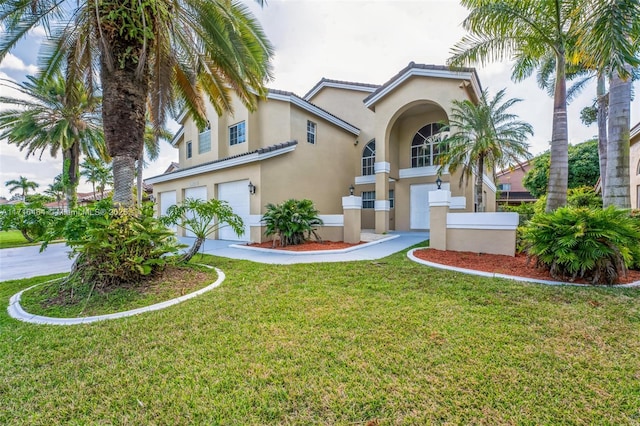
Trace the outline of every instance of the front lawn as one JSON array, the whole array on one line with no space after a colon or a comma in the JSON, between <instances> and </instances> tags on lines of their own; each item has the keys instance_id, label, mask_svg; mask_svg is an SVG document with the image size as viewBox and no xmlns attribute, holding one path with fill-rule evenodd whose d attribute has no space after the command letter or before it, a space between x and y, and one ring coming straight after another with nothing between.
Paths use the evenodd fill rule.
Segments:
<instances>
[{"instance_id":1,"label":"front lawn","mask_svg":"<svg viewBox=\"0 0 640 426\"><path fill-rule=\"evenodd\" d=\"M37 280L2 282L0 292L3 302L0 319L0 424L302 424L364 424L375 419L380 424L636 424L640 420L640 289L578 288L520 284L432 269L409 261L403 252L379 261L275 266L206 256L203 261L221 268L228 276L219 288L171 308L124 319L79 326L38 326L14 321L5 314L9 297Z\"/></svg>"},{"instance_id":2,"label":"front lawn","mask_svg":"<svg viewBox=\"0 0 640 426\"><path fill-rule=\"evenodd\" d=\"M39 242L30 242L26 240L20 231L16 230L10 230L8 231L0 231L0 249L40 244Z\"/></svg>"}]
</instances>

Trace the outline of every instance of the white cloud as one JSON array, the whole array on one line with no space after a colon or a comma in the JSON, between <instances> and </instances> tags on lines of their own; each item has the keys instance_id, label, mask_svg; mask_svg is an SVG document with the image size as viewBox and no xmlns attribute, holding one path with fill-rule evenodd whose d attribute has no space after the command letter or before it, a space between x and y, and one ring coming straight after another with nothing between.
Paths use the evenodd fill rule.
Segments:
<instances>
[{"instance_id":1,"label":"white cloud","mask_svg":"<svg viewBox=\"0 0 640 426\"><path fill-rule=\"evenodd\" d=\"M0 69L12 70L19 71L32 75L37 73L38 67L34 65L29 65L25 64L23 60L12 54L8 53L0 64Z\"/></svg>"}]
</instances>

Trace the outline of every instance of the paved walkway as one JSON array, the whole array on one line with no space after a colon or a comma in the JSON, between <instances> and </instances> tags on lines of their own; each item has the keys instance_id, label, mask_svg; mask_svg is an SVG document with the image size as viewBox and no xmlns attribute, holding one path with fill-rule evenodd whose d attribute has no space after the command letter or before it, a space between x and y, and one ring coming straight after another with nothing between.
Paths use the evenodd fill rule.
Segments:
<instances>
[{"instance_id":1,"label":"paved walkway","mask_svg":"<svg viewBox=\"0 0 640 426\"><path fill-rule=\"evenodd\" d=\"M361 245L356 248L346 252L341 252L304 254L288 252L268 252L232 247L240 244L234 241L214 240L206 240L201 251L205 253L228 258L249 260L261 263L276 264L283 264L369 260L382 258L428 239L428 232L391 232L388 238ZM39 253L39 246L33 246L5 249L0 249L0 281L25 278L69 271L73 262L68 257L69 248L64 244L52 244L43 253ZM180 237L180 241L191 246L194 238Z\"/></svg>"}]
</instances>

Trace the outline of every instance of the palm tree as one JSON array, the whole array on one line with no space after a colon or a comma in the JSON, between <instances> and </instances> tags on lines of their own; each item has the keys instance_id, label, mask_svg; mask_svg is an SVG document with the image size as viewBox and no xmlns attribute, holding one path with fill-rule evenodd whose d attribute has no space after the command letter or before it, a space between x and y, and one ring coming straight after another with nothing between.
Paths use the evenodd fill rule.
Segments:
<instances>
[{"instance_id":1,"label":"palm tree","mask_svg":"<svg viewBox=\"0 0 640 426\"><path fill-rule=\"evenodd\" d=\"M77 201L76 189L79 182L79 160L81 153L88 155L106 157L106 151L102 129L102 122L99 112L100 98L92 95L81 82L67 83L60 73L50 78L27 76L28 81L18 84L5 81L6 85L13 87L28 97L24 99L9 97L0 97L0 102L14 107L0 112L0 138L6 138L9 143L17 145L21 151L26 151L27 157L40 151L40 157L47 149L54 158L61 150L63 155L63 180L69 209L73 208Z\"/></svg>"},{"instance_id":2,"label":"palm tree","mask_svg":"<svg viewBox=\"0 0 640 426\"><path fill-rule=\"evenodd\" d=\"M87 157L80 166L81 170L80 174L84 177L86 182L91 183L94 196L97 200L96 193L97 188L101 193L101 199L104 198L104 191L107 185L113 184L111 167L109 166L102 160L89 157Z\"/></svg>"},{"instance_id":3,"label":"palm tree","mask_svg":"<svg viewBox=\"0 0 640 426\"><path fill-rule=\"evenodd\" d=\"M516 59L512 79L519 81L525 79L551 55L555 58L555 72L554 103L551 148L551 165L546 210L551 211L566 204L568 181L568 141L566 71L567 48L572 45L572 41L576 36L576 29L580 15L578 11L583 0L462 0L461 3L472 10L463 23L464 28L471 33L454 46L453 55L449 62L453 65L465 65L478 62L483 63L493 60Z\"/></svg>"},{"instance_id":4,"label":"palm tree","mask_svg":"<svg viewBox=\"0 0 640 426\"><path fill-rule=\"evenodd\" d=\"M144 149L146 156L149 161L154 161L158 158L160 151L159 140L170 140L172 136L170 132L164 128L160 129L159 133L153 129L152 125L147 125L145 129L144 142ZM146 164L143 157L136 161L136 183L137 205L141 207L143 198L143 170Z\"/></svg>"},{"instance_id":5,"label":"palm tree","mask_svg":"<svg viewBox=\"0 0 640 426\"><path fill-rule=\"evenodd\" d=\"M640 65L638 54L640 50L640 3L636 0L588 0L583 22L577 43L581 60L594 69L606 71L609 75L609 92L606 163L603 184L603 203L605 207L612 205L623 208L630 208L630 135L631 69Z\"/></svg>"},{"instance_id":6,"label":"palm tree","mask_svg":"<svg viewBox=\"0 0 640 426\"><path fill-rule=\"evenodd\" d=\"M273 51L259 24L243 4L226 0L152 0L148 2L79 2L51 0L34 0L27 2L0 2L0 24L3 28L0 44L0 61L28 31L38 26L43 27L49 39L46 50L43 73L48 75L56 70L65 69L67 78L84 78L91 91L95 75L100 75L103 103L103 120L106 145L113 162L114 180L114 201L124 205L133 205L132 193L135 164L142 157L145 123L148 111L155 128L160 129L167 112L176 99L183 99L185 108L202 127L206 123L203 92L219 114L232 110L231 92L235 92L248 108L255 109L258 97L266 94L265 83L271 76L269 61Z\"/></svg>"},{"instance_id":7,"label":"palm tree","mask_svg":"<svg viewBox=\"0 0 640 426\"><path fill-rule=\"evenodd\" d=\"M483 189L483 176L485 171L520 164L521 159L528 159L533 156L528 152L527 135L533 135L533 130L530 124L518 120L517 116L507 111L521 99L504 100L506 89L502 89L490 100L487 90L482 91L478 105L466 99L465 101L454 100L447 127L443 129L445 136L442 141L439 174L447 165L451 175L461 168L460 186L475 174L475 188L478 211L484 211Z\"/></svg>"},{"instance_id":8,"label":"palm tree","mask_svg":"<svg viewBox=\"0 0 640 426\"><path fill-rule=\"evenodd\" d=\"M35 190L40 185L34 181L30 181L25 177L20 175L18 180L10 180L5 182L5 186L7 186L11 194L12 192L19 190L23 191L21 196L23 201L26 201L26 196L29 190Z\"/></svg>"},{"instance_id":9,"label":"palm tree","mask_svg":"<svg viewBox=\"0 0 640 426\"><path fill-rule=\"evenodd\" d=\"M47 189L44 192L45 194L54 198L58 204L58 208L60 208L62 200L65 198L67 192L65 187L63 183L63 179L62 175L57 175L54 179L53 183L48 185Z\"/></svg>"}]
</instances>

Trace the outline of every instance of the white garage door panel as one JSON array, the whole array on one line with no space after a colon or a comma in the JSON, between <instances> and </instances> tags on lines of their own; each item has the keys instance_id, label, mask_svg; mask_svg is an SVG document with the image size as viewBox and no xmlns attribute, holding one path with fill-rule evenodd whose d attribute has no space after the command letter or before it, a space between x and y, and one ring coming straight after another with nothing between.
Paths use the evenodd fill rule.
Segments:
<instances>
[{"instance_id":1,"label":"white garage door panel","mask_svg":"<svg viewBox=\"0 0 640 426\"><path fill-rule=\"evenodd\" d=\"M184 190L184 196L185 200L190 198L205 201L207 200L207 190L206 186L188 188ZM187 230L185 235L189 237L195 237L195 234ZM187 213L188 217L193 217L193 213Z\"/></svg>"},{"instance_id":2,"label":"white garage door panel","mask_svg":"<svg viewBox=\"0 0 640 426\"><path fill-rule=\"evenodd\" d=\"M238 237L231 227L227 226L222 227L219 231L219 239L226 240L240 240L244 241L249 240L250 236L249 226L250 212L250 196L248 190L249 180L236 181L218 184L218 199L229 203L234 213L240 216L244 222L244 233Z\"/></svg>"},{"instance_id":3,"label":"white garage door panel","mask_svg":"<svg viewBox=\"0 0 640 426\"><path fill-rule=\"evenodd\" d=\"M168 208L176 204L176 191L169 191L167 192L163 192L159 194L160 206L160 215L162 216L166 215ZM169 228L176 232L176 226L174 225Z\"/></svg>"}]
</instances>

